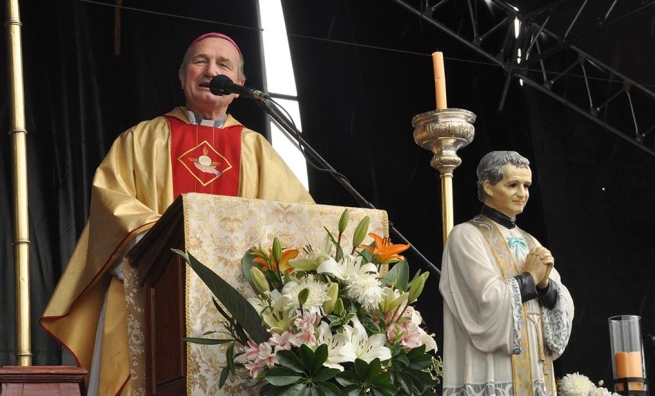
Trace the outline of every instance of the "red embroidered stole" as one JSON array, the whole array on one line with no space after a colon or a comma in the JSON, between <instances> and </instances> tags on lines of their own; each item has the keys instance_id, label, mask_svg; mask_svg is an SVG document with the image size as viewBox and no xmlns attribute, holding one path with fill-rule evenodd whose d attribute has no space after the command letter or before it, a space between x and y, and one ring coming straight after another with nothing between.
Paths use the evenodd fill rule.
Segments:
<instances>
[{"instance_id":1,"label":"red embroidered stole","mask_svg":"<svg viewBox=\"0 0 655 396\"><path fill-rule=\"evenodd\" d=\"M195 192L231 196L238 196L240 183L241 135L243 125L237 125L225 128L217 128L199 125L189 124L171 116L165 116L171 131L171 157L174 199L182 193Z\"/></svg>"}]
</instances>

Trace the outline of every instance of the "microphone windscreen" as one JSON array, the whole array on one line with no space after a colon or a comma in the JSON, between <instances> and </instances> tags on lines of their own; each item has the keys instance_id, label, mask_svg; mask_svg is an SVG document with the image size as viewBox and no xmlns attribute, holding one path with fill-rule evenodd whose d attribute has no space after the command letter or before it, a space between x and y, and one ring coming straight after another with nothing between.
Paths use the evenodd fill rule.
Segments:
<instances>
[{"instance_id":1,"label":"microphone windscreen","mask_svg":"<svg viewBox=\"0 0 655 396\"><path fill-rule=\"evenodd\" d=\"M226 88L235 83L228 77L224 75L218 75L213 77L209 84L210 91L215 95L226 95L230 93L226 91Z\"/></svg>"}]
</instances>

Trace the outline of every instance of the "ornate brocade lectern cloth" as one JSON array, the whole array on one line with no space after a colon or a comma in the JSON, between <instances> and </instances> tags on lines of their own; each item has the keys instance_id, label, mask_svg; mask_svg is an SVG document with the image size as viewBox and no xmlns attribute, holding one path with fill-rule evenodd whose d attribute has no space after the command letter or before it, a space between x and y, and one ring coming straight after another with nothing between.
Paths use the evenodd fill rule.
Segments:
<instances>
[{"instance_id":1,"label":"ornate brocade lectern cloth","mask_svg":"<svg viewBox=\"0 0 655 396\"><path fill-rule=\"evenodd\" d=\"M335 206L279 202L200 194L184 194L183 199L185 244L187 251L219 275L248 298L256 296L241 272L241 258L250 247L260 245L267 249L272 246L273 238L277 236L284 247L295 248L310 244L317 247L326 235L325 227L336 236L338 222L344 208ZM225 364L225 346L187 345L187 395L257 395L257 390L245 370L238 379L229 382L219 391L218 386L220 373ZM125 277L126 299L128 307L128 331L130 347L133 395L145 395L145 380L143 304L142 292L138 287L137 270L126 264ZM208 331L220 331L211 338L225 338L226 333L221 323L222 318L212 303L212 293L187 265L186 304L186 332L188 337L200 337ZM388 219L386 211L360 208L349 208L350 220L342 246L349 246L355 227L366 216L370 217L369 232L388 237ZM367 236L363 243L371 243L373 239Z\"/></svg>"}]
</instances>

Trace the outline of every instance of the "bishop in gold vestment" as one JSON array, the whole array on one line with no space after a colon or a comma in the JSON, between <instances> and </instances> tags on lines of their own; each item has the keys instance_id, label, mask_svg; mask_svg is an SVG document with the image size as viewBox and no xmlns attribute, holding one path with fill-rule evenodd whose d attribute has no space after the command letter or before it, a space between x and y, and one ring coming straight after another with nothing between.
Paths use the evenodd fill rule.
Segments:
<instances>
[{"instance_id":1,"label":"bishop in gold vestment","mask_svg":"<svg viewBox=\"0 0 655 396\"><path fill-rule=\"evenodd\" d=\"M96 172L93 183L89 219L41 320L41 325L70 351L81 366L90 369L101 310L105 301L105 321L102 330L102 345L98 394L111 395L128 392L129 360L124 292L121 279L111 274L138 234L145 232L154 224L173 201L176 181L173 176L174 160L179 155L171 152L171 119L191 125L190 115L197 115L204 119L222 121L220 128L213 128L207 133L214 134L231 127L241 127L239 166L234 190L238 196L292 202L313 202L310 195L262 135L243 127L225 111L235 95L214 96L205 86L213 76L224 73L243 85L243 60L239 49L231 38L218 33L211 33L200 37L189 46L180 73L180 79L187 98L187 107L179 107L164 116L140 123L122 134L115 142ZM219 155L224 148L214 146L205 138L202 148L207 156ZM209 158L196 169L189 166L189 171L207 171L223 160ZM197 186L208 187L210 182L204 181ZM210 183L219 183L221 178L217 178Z\"/></svg>"}]
</instances>

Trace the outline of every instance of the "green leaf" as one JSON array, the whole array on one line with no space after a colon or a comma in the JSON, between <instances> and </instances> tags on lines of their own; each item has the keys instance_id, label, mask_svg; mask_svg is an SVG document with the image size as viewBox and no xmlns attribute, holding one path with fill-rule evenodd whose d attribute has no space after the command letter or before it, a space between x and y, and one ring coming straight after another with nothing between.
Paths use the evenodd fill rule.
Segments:
<instances>
[{"instance_id":1,"label":"green leaf","mask_svg":"<svg viewBox=\"0 0 655 396\"><path fill-rule=\"evenodd\" d=\"M385 277L381 280L383 284L388 286L393 285L397 288L402 292L406 292L409 280L409 264L405 261L401 261L395 264L394 264Z\"/></svg>"},{"instance_id":2,"label":"green leaf","mask_svg":"<svg viewBox=\"0 0 655 396\"><path fill-rule=\"evenodd\" d=\"M361 378L366 378L369 374L369 365L364 361L360 359L356 359L354 365L354 369L356 374Z\"/></svg>"},{"instance_id":3,"label":"green leaf","mask_svg":"<svg viewBox=\"0 0 655 396\"><path fill-rule=\"evenodd\" d=\"M230 372L227 368L223 368L220 375L219 384L219 389L222 389L226 382L230 373Z\"/></svg>"},{"instance_id":4,"label":"green leaf","mask_svg":"<svg viewBox=\"0 0 655 396\"><path fill-rule=\"evenodd\" d=\"M345 387L347 387L351 385L355 385L359 383L359 378L355 372L351 371L343 371L336 375L335 379L336 379L339 384Z\"/></svg>"},{"instance_id":5,"label":"green leaf","mask_svg":"<svg viewBox=\"0 0 655 396\"><path fill-rule=\"evenodd\" d=\"M309 292L309 288L305 288L299 292L298 295L298 299L300 306L303 306L307 300L309 296L310 290Z\"/></svg>"},{"instance_id":6,"label":"green leaf","mask_svg":"<svg viewBox=\"0 0 655 396\"><path fill-rule=\"evenodd\" d=\"M268 331L262 326L260 316L254 307L249 303L245 297L228 283L210 269L201 263L194 257L174 248L173 251L183 257L199 277L225 307L236 320L239 325L243 327L252 339L258 344L267 341L270 337Z\"/></svg>"},{"instance_id":7,"label":"green leaf","mask_svg":"<svg viewBox=\"0 0 655 396\"><path fill-rule=\"evenodd\" d=\"M325 230L330 241L335 245L336 249L336 251L335 260L339 261L344 255L342 247L340 245L330 232L326 227L323 227Z\"/></svg>"},{"instance_id":8,"label":"green leaf","mask_svg":"<svg viewBox=\"0 0 655 396\"><path fill-rule=\"evenodd\" d=\"M292 370L298 373L305 373L305 368L304 364L298 356L293 352L289 350L282 350L277 352L277 356L279 364L285 368ZM301 345L301 351L303 346L308 349L310 349L304 345Z\"/></svg>"},{"instance_id":9,"label":"green leaf","mask_svg":"<svg viewBox=\"0 0 655 396\"><path fill-rule=\"evenodd\" d=\"M366 249L362 249L357 253L363 258L362 262L367 263L374 262L374 256L372 252ZM373 241L369 246L373 247L375 244Z\"/></svg>"},{"instance_id":10,"label":"green leaf","mask_svg":"<svg viewBox=\"0 0 655 396\"><path fill-rule=\"evenodd\" d=\"M322 368L324 364L328 357L328 346L325 344L321 344L313 353L313 358L314 362L312 366L305 366L310 367L312 372L316 372ZM307 347L304 343L301 347L301 353L303 348L303 347L309 350L311 349Z\"/></svg>"},{"instance_id":11,"label":"green leaf","mask_svg":"<svg viewBox=\"0 0 655 396\"><path fill-rule=\"evenodd\" d=\"M314 376L315 381L319 382L320 383L325 382L333 378L339 373L340 373L340 370L332 368L326 368L328 367L318 370Z\"/></svg>"},{"instance_id":12,"label":"green leaf","mask_svg":"<svg viewBox=\"0 0 655 396\"><path fill-rule=\"evenodd\" d=\"M277 386L284 386L294 384L304 378L304 377L293 370L283 367L276 367L267 372L265 378L270 384Z\"/></svg>"},{"instance_id":13,"label":"green leaf","mask_svg":"<svg viewBox=\"0 0 655 396\"><path fill-rule=\"evenodd\" d=\"M413 394L412 393L412 379L407 374L400 372L396 374L396 383L399 384L402 390L409 395Z\"/></svg>"},{"instance_id":14,"label":"green leaf","mask_svg":"<svg viewBox=\"0 0 655 396\"><path fill-rule=\"evenodd\" d=\"M347 387L342 390L342 394L348 396L360 396L360 391L359 386L355 385L352 385Z\"/></svg>"},{"instance_id":15,"label":"green leaf","mask_svg":"<svg viewBox=\"0 0 655 396\"><path fill-rule=\"evenodd\" d=\"M306 396L310 395L308 387L304 384L296 384L286 390L284 394L286 396Z\"/></svg>"},{"instance_id":16,"label":"green leaf","mask_svg":"<svg viewBox=\"0 0 655 396\"><path fill-rule=\"evenodd\" d=\"M405 367L409 366L410 362L409 358L405 355L403 354L401 354L393 358L393 362L396 363L397 363Z\"/></svg>"},{"instance_id":17,"label":"green leaf","mask_svg":"<svg viewBox=\"0 0 655 396\"><path fill-rule=\"evenodd\" d=\"M421 270L417 271L417 275L412 281L409 286L409 295L408 299L411 304L418 299L422 292L428 276L429 276L429 272L425 272L419 275L420 271Z\"/></svg>"},{"instance_id":18,"label":"green leaf","mask_svg":"<svg viewBox=\"0 0 655 396\"><path fill-rule=\"evenodd\" d=\"M335 385L331 383L321 382L317 383L318 388L322 390L326 396L340 396L341 394L339 388ZM335 370L338 371L340 370Z\"/></svg>"},{"instance_id":19,"label":"green leaf","mask_svg":"<svg viewBox=\"0 0 655 396\"><path fill-rule=\"evenodd\" d=\"M426 346L425 345L421 345L421 346L416 347L407 352L407 356L410 360L417 359L423 356L429 358L430 356L425 353Z\"/></svg>"},{"instance_id":20,"label":"green leaf","mask_svg":"<svg viewBox=\"0 0 655 396\"><path fill-rule=\"evenodd\" d=\"M270 384L265 384L262 388L260 392L260 395L271 396L277 396L286 395L286 393L287 389L291 387L290 386L280 387L275 387Z\"/></svg>"}]
</instances>

